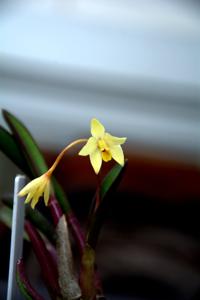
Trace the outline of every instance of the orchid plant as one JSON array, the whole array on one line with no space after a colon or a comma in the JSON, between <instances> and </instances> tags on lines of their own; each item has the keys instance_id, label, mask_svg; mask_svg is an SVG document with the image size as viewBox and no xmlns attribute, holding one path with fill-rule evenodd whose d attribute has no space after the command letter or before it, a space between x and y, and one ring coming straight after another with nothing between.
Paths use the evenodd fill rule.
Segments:
<instances>
[{"instance_id":1,"label":"orchid plant","mask_svg":"<svg viewBox=\"0 0 200 300\"><path fill-rule=\"evenodd\" d=\"M13 115L7 111L3 110L3 116L8 125L10 130L0 126L0 150L15 163L30 180L30 181L19 193L20 198L26 196L25 203L29 203L26 208L25 230L28 236L28 240L31 244L40 265L43 279L52 300L68 300L79 299L86 300L105 299L101 282L95 258L96 248L100 231L104 220L105 211L109 203L110 194L120 181L126 165L123 152L121 145L125 143L126 139L113 136L105 131L104 127L95 117L91 121L91 137L76 140L68 145L60 152L52 166L48 168L44 158L36 142L30 133L21 121ZM94 171L94 176L99 176L100 170L102 166L102 162L109 162L112 158L117 162L114 166L102 180L97 180L98 183L95 195L91 202L91 207L87 222L87 228L82 228L76 216L72 210L69 201L62 188L52 174L67 151L73 147L77 148L79 144L82 144L82 149L77 153L81 156L85 156L89 155L90 161ZM26 267L23 258L20 258L17 264L17 272L16 276L19 288L25 299L31 299L40 300L45 299L39 293L35 287L33 287L26 274ZM2 216L8 213L12 206L12 202L5 198L0 205L0 221L9 225ZM79 256L78 263L78 267L75 268L74 257L71 245L71 240L72 236L78 250ZM50 211L52 217L52 221L46 218L45 209ZM46 208L41 210L40 205L37 205L40 200L44 200Z\"/></svg>"}]
</instances>

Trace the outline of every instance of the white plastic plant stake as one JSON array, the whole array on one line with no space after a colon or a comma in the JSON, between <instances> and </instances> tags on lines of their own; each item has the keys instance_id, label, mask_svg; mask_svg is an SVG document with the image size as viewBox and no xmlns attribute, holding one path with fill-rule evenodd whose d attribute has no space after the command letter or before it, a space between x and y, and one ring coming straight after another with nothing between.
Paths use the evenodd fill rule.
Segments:
<instances>
[{"instance_id":1,"label":"white plastic plant stake","mask_svg":"<svg viewBox=\"0 0 200 300\"><path fill-rule=\"evenodd\" d=\"M24 222L24 213L25 207L23 198L19 198L18 194L21 189L23 188L26 183L26 177L21 175L18 175L15 177L14 190L13 208L12 221L11 242L10 251L9 272L8 283L7 296L7 300L9 300L20 299L20 295L18 287L16 281L16 268L17 260L22 256L23 244Z\"/></svg>"}]
</instances>

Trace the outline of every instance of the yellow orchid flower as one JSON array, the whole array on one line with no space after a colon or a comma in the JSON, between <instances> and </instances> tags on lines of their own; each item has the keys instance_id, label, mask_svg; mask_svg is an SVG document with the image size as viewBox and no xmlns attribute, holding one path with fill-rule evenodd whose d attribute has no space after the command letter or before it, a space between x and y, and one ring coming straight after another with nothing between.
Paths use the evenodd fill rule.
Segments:
<instances>
[{"instance_id":1,"label":"yellow orchid flower","mask_svg":"<svg viewBox=\"0 0 200 300\"><path fill-rule=\"evenodd\" d=\"M27 195L27 197L25 201L25 203L27 203L31 202L31 206L34 210L36 204L38 203L40 196L41 198L44 194L44 199L45 205L48 205L49 198L50 192L50 182L51 176L53 172L64 155L67 150L80 143L86 142L88 140L86 139L79 139L67 145L61 152L60 152L55 161L51 167L47 172L28 183L18 194L21 197Z\"/></svg>"},{"instance_id":2,"label":"yellow orchid flower","mask_svg":"<svg viewBox=\"0 0 200 300\"><path fill-rule=\"evenodd\" d=\"M38 203L40 197L44 195L44 199L45 205L48 205L49 196L50 192L50 173L49 175L48 172L33 180L29 183L20 191L18 195L21 197L27 195L27 197L25 201L25 203L27 203L31 202L31 206L34 210L36 204Z\"/></svg>"},{"instance_id":3,"label":"yellow orchid flower","mask_svg":"<svg viewBox=\"0 0 200 300\"><path fill-rule=\"evenodd\" d=\"M98 174L100 170L102 164L102 160L106 162L110 161L112 158L118 163L123 166L124 164L124 156L123 151L120 145L125 143L126 139L125 137L120 138L118 137L113 136L105 131L105 129L103 125L97 119L93 118L91 121L91 133L92 137L90 137L87 141L86 145L83 147L79 153L79 155L84 156L85 156L89 155L91 163L96 174Z\"/></svg>"}]
</instances>

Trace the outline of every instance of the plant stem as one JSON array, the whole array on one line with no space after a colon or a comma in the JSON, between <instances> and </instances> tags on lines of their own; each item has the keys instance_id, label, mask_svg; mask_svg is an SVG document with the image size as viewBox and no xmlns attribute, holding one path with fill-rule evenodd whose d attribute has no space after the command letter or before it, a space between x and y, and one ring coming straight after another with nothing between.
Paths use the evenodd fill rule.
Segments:
<instances>
[{"instance_id":1,"label":"plant stem","mask_svg":"<svg viewBox=\"0 0 200 300\"><path fill-rule=\"evenodd\" d=\"M64 155L69 149L78 144L83 143L87 141L87 139L79 139L77 140L76 140L71 143L64 148L59 154L51 167L47 172L48 175L51 175Z\"/></svg>"}]
</instances>

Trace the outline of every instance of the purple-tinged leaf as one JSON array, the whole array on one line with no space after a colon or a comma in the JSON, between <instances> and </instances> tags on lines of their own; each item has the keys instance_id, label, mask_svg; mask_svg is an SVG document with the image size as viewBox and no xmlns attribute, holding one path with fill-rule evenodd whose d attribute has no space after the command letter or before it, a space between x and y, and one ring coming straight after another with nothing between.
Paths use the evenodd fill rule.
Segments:
<instances>
[{"instance_id":1,"label":"purple-tinged leaf","mask_svg":"<svg viewBox=\"0 0 200 300\"><path fill-rule=\"evenodd\" d=\"M32 286L29 281L25 273L24 263L22 258L18 260L17 265L17 272L16 277L19 288L21 292L25 298L25 299L30 300L44 300L44 298L40 295L38 293Z\"/></svg>"},{"instance_id":2,"label":"purple-tinged leaf","mask_svg":"<svg viewBox=\"0 0 200 300\"><path fill-rule=\"evenodd\" d=\"M72 211L69 211L71 212L67 214L66 217L69 225L78 247L79 251L80 254L82 255L84 247L85 247L85 237L82 229L79 222L76 217Z\"/></svg>"},{"instance_id":3,"label":"purple-tinged leaf","mask_svg":"<svg viewBox=\"0 0 200 300\"><path fill-rule=\"evenodd\" d=\"M57 269L55 265L55 261L52 259L51 255L47 249L43 240L37 231L32 224L28 221L26 221L25 224L25 229L28 234L29 237L33 247L34 252L37 258L41 268L42 275L46 284L51 295L58 295L60 294L59 290L58 279L58 273Z\"/></svg>"},{"instance_id":4,"label":"purple-tinged leaf","mask_svg":"<svg viewBox=\"0 0 200 300\"><path fill-rule=\"evenodd\" d=\"M50 196L48 206L50 210L51 214L55 227L56 227L58 223L60 218L62 217L63 213L59 204L57 200L54 196Z\"/></svg>"}]
</instances>

